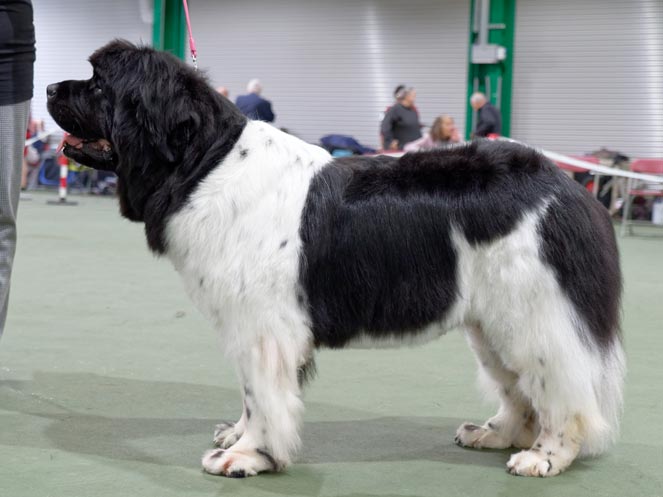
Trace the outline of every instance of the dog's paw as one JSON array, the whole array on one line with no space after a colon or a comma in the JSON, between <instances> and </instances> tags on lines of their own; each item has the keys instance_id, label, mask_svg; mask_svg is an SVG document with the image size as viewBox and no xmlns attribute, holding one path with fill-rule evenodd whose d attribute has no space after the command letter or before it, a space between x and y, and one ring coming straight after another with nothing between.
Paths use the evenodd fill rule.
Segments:
<instances>
[{"instance_id":1,"label":"dog's paw","mask_svg":"<svg viewBox=\"0 0 663 497\"><path fill-rule=\"evenodd\" d=\"M554 456L545 452L538 450L525 450L512 455L507 463L507 470L510 474L522 476L530 476L543 477L554 476L560 473L564 469Z\"/></svg>"},{"instance_id":2,"label":"dog's paw","mask_svg":"<svg viewBox=\"0 0 663 497\"><path fill-rule=\"evenodd\" d=\"M221 475L233 478L242 478L256 475L261 472L279 470L278 466L272 457L264 451L258 450L237 450L213 449L208 451L203 455L202 462L203 469L208 473L216 475Z\"/></svg>"},{"instance_id":3,"label":"dog's paw","mask_svg":"<svg viewBox=\"0 0 663 497\"><path fill-rule=\"evenodd\" d=\"M216 425L213 437L213 445L226 449L232 446L238 441L242 434L237 429L235 423L223 422L217 425Z\"/></svg>"},{"instance_id":4,"label":"dog's paw","mask_svg":"<svg viewBox=\"0 0 663 497\"><path fill-rule=\"evenodd\" d=\"M459 426L454 439L455 443L461 446L482 449L480 448L502 449L511 446L510 442L501 437L497 431L467 422Z\"/></svg>"}]
</instances>

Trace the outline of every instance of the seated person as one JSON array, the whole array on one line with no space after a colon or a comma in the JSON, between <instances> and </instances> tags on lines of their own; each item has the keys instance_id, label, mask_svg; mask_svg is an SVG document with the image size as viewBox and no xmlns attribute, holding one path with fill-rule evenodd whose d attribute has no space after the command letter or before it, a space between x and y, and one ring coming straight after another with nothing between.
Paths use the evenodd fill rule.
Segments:
<instances>
[{"instance_id":1,"label":"seated person","mask_svg":"<svg viewBox=\"0 0 663 497\"><path fill-rule=\"evenodd\" d=\"M403 147L406 152L429 150L445 147L450 144L457 143L461 141L459 133L451 116L447 115L443 115L436 118L429 132L421 138L408 143Z\"/></svg>"}]
</instances>

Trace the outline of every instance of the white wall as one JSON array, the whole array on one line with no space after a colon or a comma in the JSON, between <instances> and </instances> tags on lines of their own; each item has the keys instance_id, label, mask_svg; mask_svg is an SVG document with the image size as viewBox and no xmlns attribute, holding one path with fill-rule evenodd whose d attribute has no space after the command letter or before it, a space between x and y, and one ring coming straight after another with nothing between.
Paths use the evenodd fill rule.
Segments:
<instances>
[{"instance_id":1,"label":"white wall","mask_svg":"<svg viewBox=\"0 0 663 497\"><path fill-rule=\"evenodd\" d=\"M32 113L35 118L44 119L49 130L57 127L46 110L46 85L68 79L86 79L91 77L91 67L87 60L93 51L114 38L125 38L131 41L152 44L151 3L137 0L114 0L110 2L101 2L86 0L33 0L37 56L35 68L34 97L32 103Z\"/></svg>"},{"instance_id":2,"label":"white wall","mask_svg":"<svg viewBox=\"0 0 663 497\"><path fill-rule=\"evenodd\" d=\"M512 137L563 153L582 154L604 146L634 157L663 156L663 0L517 0L512 119Z\"/></svg>"},{"instance_id":3,"label":"white wall","mask_svg":"<svg viewBox=\"0 0 663 497\"><path fill-rule=\"evenodd\" d=\"M206 70L215 86L222 85L229 87L232 100L245 92L246 83L253 78L260 78L264 87L263 95L272 101L277 118L275 125L286 128L307 141L317 142L321 136L331 133L349 134L368 146L378 147L380 115L391 102L394 86L403 83L416 87L418 94L417 103L423 123L430 124L438 114L449 113L454 117L460 129L464 130L469 26L469 2L456 0L244 0L197 0L190 5L191 19L201 67Z\"/></svg>"},{"instance_id":4,"label":"white wall","mask_svg":"<svg viewBox=\"0 0 663 497\"><path fill-rule=\"evenodd\" d=\"M198 46L200 67L207 72L213 85L229 86L232 100L245 91L246 81L257 76L264 82L264 95L272 100L277 117L276 124L312 142L329 133L351 134L368 146L377 146L380 115L391 102L392 89L400 82L415 86L418 91L417 103L423 123L431 123L435 116L447 112L456 119L459 129L464 130L470 0L194 0L190 4L194 33ZM663 0L517 0L513 95L512 137L564 153L584 153L605 145L632 156L663 156ZM151 0L117 0L113 2L34 0L37 49L33 113L51 123L45 108L45 85L56 81L90 77L90 66L85 59L97 48L116 36L139 42L151 43Z\"/></svg>"}]
</instances>

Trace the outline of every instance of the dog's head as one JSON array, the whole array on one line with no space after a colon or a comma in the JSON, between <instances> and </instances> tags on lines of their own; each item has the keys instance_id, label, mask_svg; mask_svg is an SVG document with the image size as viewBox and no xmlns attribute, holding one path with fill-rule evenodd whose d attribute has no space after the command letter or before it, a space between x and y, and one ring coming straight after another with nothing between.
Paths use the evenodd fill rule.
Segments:
<instances>
[{"instance_id":1,"label":"dog's head","mask_svg":"<svg viewBox=\"0 0 663 497\"><path fill-rule=\"evenodd\" d=\"M133 220L144 221L146 204L160 189L173 190L173 184L182 183L206 163L210 150L222 148L230 130L244 126L245 120L233 105L211 88L203 76L170 54L116 39L93 53L89 60L93 68L93 76L87 80L75 81L71 80L49 85L47 89L48 109L55 120L69 135L65 139L63 154L84 165L117 173L122 214Z\"/></svg>"},{"instance_id":2,"label":"dog's head","mask_svg":"<svg viewBox=\"0 0 663 497\"><path fill-rule=\"evenodd\" d=\"M89 59L93 67L93 75L89 80L71 80L49 85L47 89L48 109L55 120L68 134L64 143L64 154L80 163L94 168L116 171L123 157L133 149L150 155L165 162L175 162L178 148L178 131L184 131L184 127L178 126L188 119L196 120L185 100L185 80L189 69L169 54L153 50L147 47L138 47L126 41L116 40L97 50Z\"/></svg>"}]
</instances>

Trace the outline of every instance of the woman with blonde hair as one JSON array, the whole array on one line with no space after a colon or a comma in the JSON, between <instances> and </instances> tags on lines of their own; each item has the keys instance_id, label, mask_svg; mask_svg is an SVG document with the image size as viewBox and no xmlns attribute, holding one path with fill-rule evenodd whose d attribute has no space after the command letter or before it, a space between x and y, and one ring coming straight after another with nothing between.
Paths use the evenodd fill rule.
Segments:
<instances>
[{"instance_id":1,"label":"woman with blonde hair","mask_svg":"<svg viewBox=\"0 0 663 497\"><path fill-rule=\"evenodd\" d=\"M459 133L451 116L447 115L443 115L436 118L428 133L421 138L408 143L404 147L404 151L409 152L435 149L444 147L450 144L457 143L461 141Z\"/></svg>"}]
</instances>

